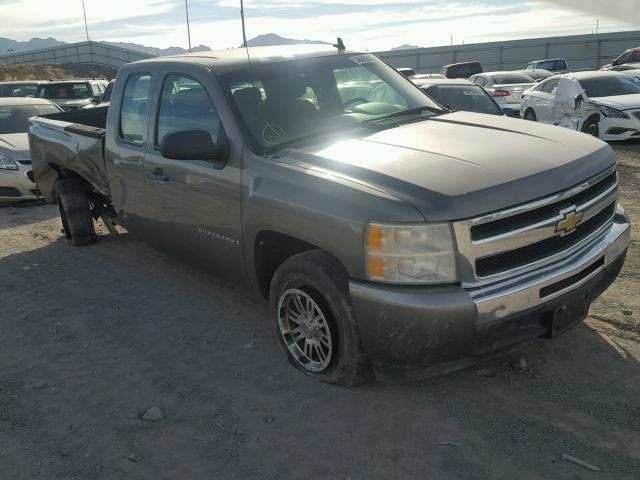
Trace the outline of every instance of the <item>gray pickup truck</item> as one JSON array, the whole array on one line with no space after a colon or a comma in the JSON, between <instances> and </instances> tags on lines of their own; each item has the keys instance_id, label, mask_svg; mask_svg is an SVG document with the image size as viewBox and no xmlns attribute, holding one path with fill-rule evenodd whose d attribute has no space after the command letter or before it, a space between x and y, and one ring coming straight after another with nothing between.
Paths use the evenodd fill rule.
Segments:
<instances>
[{"instance_id":1,"label":"gray pickup truck","mask_svg":"<svg viewBox=\"0 0 640 480\"><path fill-rule=\"evenodd\" d=\"M374 375L379 379L416 379L460 368L529 339L557 336L586 317L590 302L612 283L623 264L629 240L629 218L617 203L618 183L615 154L607 144L579 132L491 115L446 111L395 70L371 54L313 46L250 49L229 50L147 60L123 66L118 73L109 108L60 113L32 119L30 142L35 178L45 199L59 203L65 235L76 246L95 241L94 218L121 225L153 246L195 264L232 283L246 285L268 301L275 335L289 361L303 373L326 382L353 386Z\"/></svg>"}]
</instances>

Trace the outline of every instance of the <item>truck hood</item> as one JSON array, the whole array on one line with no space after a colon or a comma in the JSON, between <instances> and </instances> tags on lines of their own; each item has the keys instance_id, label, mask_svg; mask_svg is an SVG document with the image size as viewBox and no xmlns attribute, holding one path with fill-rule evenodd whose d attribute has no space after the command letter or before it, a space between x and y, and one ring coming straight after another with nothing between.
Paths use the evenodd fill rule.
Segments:
<instances>
[{"instance_id":1,"label":"truck hood","mask_svg":"<svg viewBox=\"0 0 640 480\"><path fill-rule=\"evenodd\" d=\"M596 97L591 99L596 103L602 105L620 110L640 109L640 94L630 94L626 95L621 95L605 97Z\"/></svg>"},{"instance_id":2,"label":"truck hood","mask_svg":"<svg viewBox=\"0 0 640 480\"><path fill-rule=\"evenodd\" d=\"M15 133L11 134L0 134L0 153L5 153L10 154L11 157L15 159L29 159L30 157L28 135L27 133Z\"/></svg>"},{"instance_id":3,"label":"truck hood","mask_svg":"<svg viewBox=\"0 0 640 480\"><path fill-rule=\"evenodd\" d=\"M596 138L566 129L498 116L463 112L456 112L416 123L407 124L365 136L305 148L283 150L280 155L281 161L348 179L388 193L413 205L427 220L454 220L472 217L507 208L564 190L578 184L615 164L615 155L610 147Z\"/></svg>"}]
</instances>

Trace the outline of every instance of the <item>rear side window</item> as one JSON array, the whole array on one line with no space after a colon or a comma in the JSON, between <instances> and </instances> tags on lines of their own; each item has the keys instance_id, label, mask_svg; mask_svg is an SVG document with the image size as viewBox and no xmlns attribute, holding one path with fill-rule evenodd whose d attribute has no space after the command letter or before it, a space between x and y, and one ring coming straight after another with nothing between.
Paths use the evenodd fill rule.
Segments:
<instances>
[{"instance_id":1,"label":"rear side window","mask_svg":"<svg viewBox=\"0 0 640 480\"><path fill-rule=\"evenodd\" d=\"M144 144L147 136L147 128L148 124L150 99L151 78L150 74L144 73L131 75L127 80L124 91L121 109L120 122L120 138L124 141L133 145L140 146Z\"/></svg>"},{"instance_id":2,"label":"rear side window","mask_svg":"<svg viewBox=\"0 0 640 480\"><path fill-rule=\"evenodd\" d=\"M549 94L553 93L553 90L556 89L559 83L559 79L553 79L546 82L542 85L540 89L542 92L549 93Z\"/></svg>"},{"instance_id":3,"label":"rear side window","mask_svg":"<svg viewBox=\"0 0 640 480\"><path fill-rule=\"evenodd\" d=\"M220 121L215 107L201 84L193 78L182 75L171 74L166 77L163 87L158 116L155 144L159 145L167 134L179 131L192 130L203 130L208 132L214 144L218 143L218 139L220 128Z\"/></svg>"}]
</instances>

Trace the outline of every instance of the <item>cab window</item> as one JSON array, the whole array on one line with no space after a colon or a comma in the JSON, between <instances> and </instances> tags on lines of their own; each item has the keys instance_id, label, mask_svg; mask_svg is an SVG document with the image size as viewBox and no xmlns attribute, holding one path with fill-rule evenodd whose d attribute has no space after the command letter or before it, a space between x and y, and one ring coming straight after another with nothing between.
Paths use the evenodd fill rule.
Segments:
<instances>
[{"instance_id":1,"label":"cab window","mask_svg":"<svg viewBox=\"0 0 640 480\"><path fill-rule=\"evenodd\" d=\"M540 89L542 92L551 94L557 87L559 83L559 79L553 79L546 82L542 85Z\"/></svg>"},{"instance_id":2,"label":"cab window","mask_svg":"<svg viewBox=\"0 0 640 480\"><path fill-rule=\"evenodd\" d=\"M167 134L179 131L192 130L203 130L208 132L213 143L218 143L220 128L220 119L214 106L204 88L197 80L184 75L170 74L164 80L160 102L155 139L155 146L159 145Z\"/></svg>"},{"instance_id":3,"label":"cab window","mask_svg":"<svg viewBox=\"0 0 640 480\"><path fill-rule=\"evenodd\" d=\"M144 144L147 136L147 130L149 114L151 77L148 73L145 73L131 75L127 80L124 91L121 109L120 122L120 138L124 141L133 145L140 146Z\"/></svg>"}]
</instances>

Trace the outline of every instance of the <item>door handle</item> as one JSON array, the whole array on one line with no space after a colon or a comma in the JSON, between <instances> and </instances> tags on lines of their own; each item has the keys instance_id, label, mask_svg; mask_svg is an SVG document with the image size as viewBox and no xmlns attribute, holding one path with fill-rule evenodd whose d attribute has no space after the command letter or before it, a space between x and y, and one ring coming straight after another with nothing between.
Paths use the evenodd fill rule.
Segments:
<instances>
[{"instance_id":1,"label":"door handle","mask_svg":"<svg viewBox=\"0 0 640 480\"><path fill-rule=\"evenodd\" d=\"M155 168L152 172L147 174L146 177L150 180L156 183L164 183L169 181L169 177L164 173L163 169L159 168Z\"/></svg>"}]
</instances>

